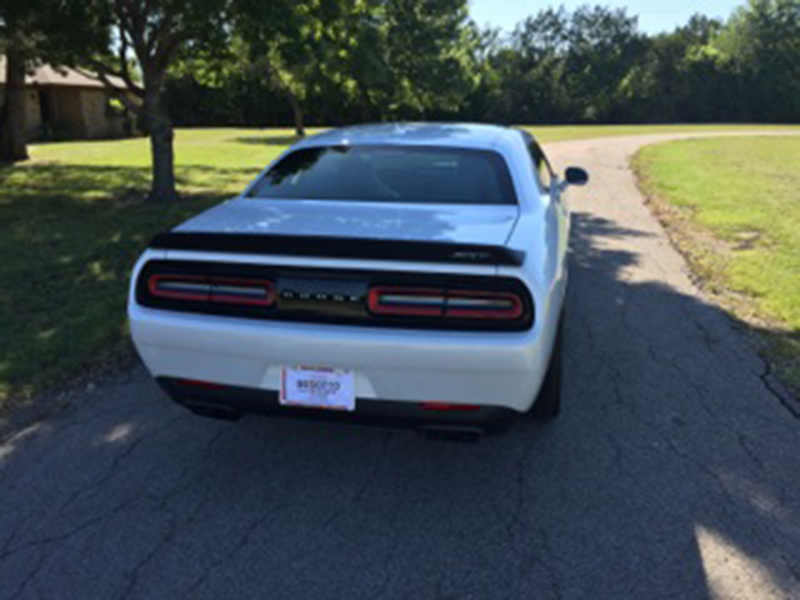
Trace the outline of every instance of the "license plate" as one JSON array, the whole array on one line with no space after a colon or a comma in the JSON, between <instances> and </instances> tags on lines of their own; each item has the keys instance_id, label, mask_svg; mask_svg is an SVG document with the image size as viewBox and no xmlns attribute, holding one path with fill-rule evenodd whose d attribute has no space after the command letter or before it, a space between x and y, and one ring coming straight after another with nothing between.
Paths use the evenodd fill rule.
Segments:
<instances>
[{"instance_id":1,"label":"license plate","mask_svg":"<svg viewBox=\"0 0 800 600\"><path fill-rule=\"evenodd\" d=\"M280 404L288 406L295 406L334 410L355 411L355 373L350 370L299 366L301 367L283 367L281 376Z\"/></svg>"}]
</instances>

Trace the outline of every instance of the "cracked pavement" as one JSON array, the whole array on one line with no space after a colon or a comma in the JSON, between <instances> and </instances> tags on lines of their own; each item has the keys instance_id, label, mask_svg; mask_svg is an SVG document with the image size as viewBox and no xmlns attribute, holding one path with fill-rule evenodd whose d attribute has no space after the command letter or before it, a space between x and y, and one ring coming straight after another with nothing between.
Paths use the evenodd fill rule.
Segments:
<instances>
[{"instance_id":1,"label":"cracked pavement","mask_svg":"<svg viewBox=\"0 0 800 600\"><path fill-rule=\"evenodd\" d=\"M475 445L429 442L412 434L247 418L235 424L200 419L170 404L140 367L80 396L56 416L22 430L0 444L0 598L460 598L800 598L800 423L797 403L773 378L745 334L692 284L686 266L644 204L627 164L639 146L679 136L648 136L551 144L548 152L559 167L578 163L591 171L592 185L570 193L573 212L572 277L568 305L563 413L547 426L523 419L508 433Z\"/></svg>"}]
</instances>

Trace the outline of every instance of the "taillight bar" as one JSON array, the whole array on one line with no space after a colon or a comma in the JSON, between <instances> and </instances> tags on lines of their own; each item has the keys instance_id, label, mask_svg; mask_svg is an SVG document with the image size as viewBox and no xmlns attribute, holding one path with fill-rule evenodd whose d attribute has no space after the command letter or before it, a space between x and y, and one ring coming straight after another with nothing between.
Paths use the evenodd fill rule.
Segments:
<instances>
[{"instance_id":1,"label":"taillight bar","mask_svg":"<svg viewBox=\"0 0 800 600\"><path fill-rule=\"evenodd\" d=\"M137 304L143 307L167 311L275 321L309 322L372 327L460 331L524 331L531 328L535 320L535 305L526 284L516 277L368 270L326 270L296 267L239 263L169 260L150 260L140 271L134 290Z\"/></svg>"},{"instance_id":2,"label":"taillight bar","mask_svg":"<svg viewBox=\"0 0 800 600\"><path fill-rule=\"evenodd\" d=\"M368 299L369 310L374 314L381 315L424 316L442 316L446 300L444 290L439 289L404 287L390 287L382 286L370 289Z\"/></svg>"},{"instance_id":3,"label":"taillight bar","mask_svg":"<svg viewBox=\"0 0 800 600\"><path fill-rule=\"evenodd\" d=\"M368 305L370 312L377 315L394 316L423 316L468 319L481 319L514 320L519 319L525 314L525 306L520 296L511 292L501 292L478 290L463 290L457 289L377 286L369 290Z\"/></svg>"},{"instance_id":4,"label":"taillight bar","mask_svg":"<svg viewBox=\"0 0 800 600\"><path fill-rule=\"evenodd\" d=\"M455 290L448 292L445 313L445 317L462 318L497 319L513 320L521 317L524 312L524 306L522 300L517 294L506 292L472 291Z\"/></svg>"},{"instance_id":5,"label":"taillight bar","mask_svg":"<svg viewBox=\"0 0 800 600\"><path fill-rule=\"evenodd\" d=\"M243 305L262 306L266 307L274 304L276 297L274 285L271 281L259 279L242 279L208 276L159 274L148 277L148 292L155 297L178 300Z\"/></svg>"},{"instance_id":6,"label":"taillight bar","mask_svg":"<svg viewBox=\"0 0 800 600\"><path fill-rule=\"evenodd\" d=\"M276 297L274 285L271 281L265 280L221 279L213 280L210 300L213 302L267 306L274 304Z\"/></svg>"},{"instance_id":7,"label":"taillight bar","mask_svg":"<svg viewBox=\"0 0 800 600\"><path fill-rule=\"evenodd\" d=\"M153 296L179 300L202 301L208 301L211 290L211 286L206 277L185 275L178 276L168 275L151 275L148 281L148 291Z\"/></svg>"}]
</instances>

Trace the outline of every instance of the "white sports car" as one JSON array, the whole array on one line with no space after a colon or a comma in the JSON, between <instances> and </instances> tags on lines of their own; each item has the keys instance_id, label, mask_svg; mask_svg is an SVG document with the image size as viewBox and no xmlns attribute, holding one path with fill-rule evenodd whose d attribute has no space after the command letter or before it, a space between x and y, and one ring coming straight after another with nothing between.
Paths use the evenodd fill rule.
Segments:
<instances>
[{"instance_id":1,"label":"white sports car","mask_svg":"<svg viewBox=\"0 0 800 600\"><path fill-rule=\"evenodd\" d=\"M527 413L546 420L559 414L562 312L566 288L569 215L561 196L569 184L584 185L589 177L581 168L569 168L563 181L555 175L536 140L523 130L494 126L458 124L382 124L332 130L297 143L270 165L240 196L211 209L154 239L133 270L128 313L133 340L148 369L171 398L198 414L233 419L248 413L410 427L434 436L471 438L503 429L515 415Z\"/></svg>"}]
</instances>

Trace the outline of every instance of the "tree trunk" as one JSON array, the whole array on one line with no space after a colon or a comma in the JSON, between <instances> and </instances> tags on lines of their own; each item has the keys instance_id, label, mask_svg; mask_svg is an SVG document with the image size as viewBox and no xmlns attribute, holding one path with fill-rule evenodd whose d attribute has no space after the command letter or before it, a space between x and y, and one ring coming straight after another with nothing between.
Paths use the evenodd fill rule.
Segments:
<instances>
[{"instance_id":1,"label":"tree trunk","mask_svg":"<svg viewBox=\"0 0 800 600\"><path fill-rule=\"evenodd\" d=\"M301 137L305 137L305 132L304 119L302 109L296 96L289 86L284 81L281 75L268 60L260 60L254 65L253 69L264 74L275 90L284 93L290 105L292 111L296 136Z\"/></svg>"},{"instance_id":2,"label":"tree trunk","mask_svg":"<svg viewBox=\"0 0 800 600\"><path fill-rule=\"evenodd\" d=\"M161 97L161 86L157 84L146 85L146 90L143 108L144 123L147 129L150 139L152 162L152 181L149 199L153 201L168 201L176 199L178 196L175 185L174 164L174 151L173 147L174 131Z\"/></svg>"},{"instance_id":3,"label":"tree trunk","mask_svg":"<svg viewBox=\"0 0 800 600\"><path fill-rule=\"evenodd\" d=\"M10 47L6 54L6 80L4 108L0 117L0 162L11 162L27 160L29 157L26 145L26 106L25 82L26 68L24 58Z\"/></svg>"},{"instance_id":4,"label":"tree trunk","mask_svg":"<svg viewBox=\"0 0 800 600\"><path fill-rule=\"evenodd\" d=\"M286 93L293 113L295 132L298 137L305 137L305 131L303 113L297 98L291 90L286 89Z\"/></svg>"}]
</instances>

